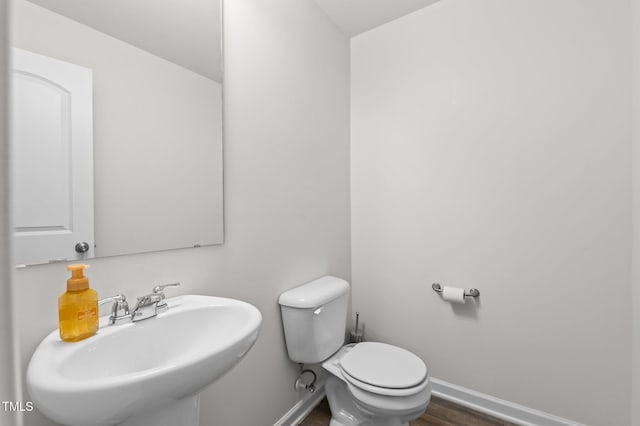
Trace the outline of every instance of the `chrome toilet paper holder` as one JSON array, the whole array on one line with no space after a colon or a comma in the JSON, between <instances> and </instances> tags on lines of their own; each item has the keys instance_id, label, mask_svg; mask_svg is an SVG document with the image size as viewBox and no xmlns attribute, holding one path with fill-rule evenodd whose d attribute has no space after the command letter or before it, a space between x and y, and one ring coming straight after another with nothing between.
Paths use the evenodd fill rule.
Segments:
<instances>
[{"instance_id":1,"label":"chrome toilet paper holder","mask_svg":"<svg viewBox=\"0 0 640 426\"><path fill-rule=\"evenodd\" d=\"M478 289L474 288L469 288L471 289L465 289L464 294L465 297L477 297L480 295L480 291ZM441 283L433 283L432 285L432 289L438 293L442 293L443 290L440 284Z\"/></svg>"}]
</instances>

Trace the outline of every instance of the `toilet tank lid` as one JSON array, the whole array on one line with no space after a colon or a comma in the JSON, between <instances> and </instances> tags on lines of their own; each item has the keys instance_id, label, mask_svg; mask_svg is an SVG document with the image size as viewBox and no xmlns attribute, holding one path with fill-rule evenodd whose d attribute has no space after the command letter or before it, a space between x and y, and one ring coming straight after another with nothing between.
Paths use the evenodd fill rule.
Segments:
<instances>
[{"instance_id":1,"label":"toilet tank lid","mask_svg":"<svg viewBox=\"0 0 640 426\"><path fill-rule=\"evenodd\" d=\"M332 276L326 276L286 291L280 295L279 300L280 305L297 308L314 308L320 306L348 293L349 289L349 284L343 279Z\"/></svg>"}]
</instances>

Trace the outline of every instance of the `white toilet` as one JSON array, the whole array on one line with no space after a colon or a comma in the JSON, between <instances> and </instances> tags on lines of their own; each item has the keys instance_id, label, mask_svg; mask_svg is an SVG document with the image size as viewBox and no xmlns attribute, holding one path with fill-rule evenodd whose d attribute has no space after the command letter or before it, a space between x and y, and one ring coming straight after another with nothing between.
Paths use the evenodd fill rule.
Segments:
<instances>
[{"instance_id":1,"label":"white toilet","mask_svg":"<svg viewBox=\"0 0 640 426\"><path fill-rule=\"evenodd\" d=\"M332 415L330 426L351 426L360 425L383 426L408 426L408 422L422 416L430 400L431 388L429 371L422 360L411 352L388 344L372 342L344 345L350 288L346 281L332 276L326 276L282 293L279 298L287 348L290 359L296 363L309 364L321 362L328 375L325 387Z\"/></svg>"}]
</instances>

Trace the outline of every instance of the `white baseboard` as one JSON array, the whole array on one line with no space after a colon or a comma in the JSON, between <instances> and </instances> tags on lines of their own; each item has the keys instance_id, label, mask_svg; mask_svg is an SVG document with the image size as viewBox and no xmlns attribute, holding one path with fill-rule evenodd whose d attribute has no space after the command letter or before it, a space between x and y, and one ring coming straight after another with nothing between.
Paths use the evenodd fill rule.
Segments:
<instances>
[{"instance_id":1,"label":"white baseboard","mask_svg":"<svg viewBox=\"0 0 640 426\"><path fill-rule=\"evenodd\" d=\"M320 402L325 396L324 382L320 382L313 393L308 393L299 401L280 419L273 426L298 426Z\"/></svg>"},{"instance_id":2,"label":"white baseboard","mask_svg":"<svg viewBox=\"0 0 640 426\"><path fill-rule=\"evenodd\" d=\"M579 423L497 398L440 380L432 378L432 395L433 395L479 412L513 423L524 426L586 426L583 424Z\"/></svg>"},{"instance_id":3,"label":"white baseboard","mask_svg":"<svg viewBox=\"0 0 640 426\"><path fill-rule=\"evenodd\" d=\"M522 426L584 426L586 425L536 410L453 384L432 377L432 395L485 414ZM291 408L274 426L298 426L304 419L321 401L325 397L324 383L320 383L315 392L306 395Z\"/></svg>"}]
</instances>

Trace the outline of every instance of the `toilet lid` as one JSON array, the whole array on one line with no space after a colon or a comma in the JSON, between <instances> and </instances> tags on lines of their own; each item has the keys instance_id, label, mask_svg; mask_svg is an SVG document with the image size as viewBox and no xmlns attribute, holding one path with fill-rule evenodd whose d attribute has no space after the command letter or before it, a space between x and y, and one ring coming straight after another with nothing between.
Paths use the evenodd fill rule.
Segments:
<instances>
[{"instance_id":1,"label":"toilet lid","mask_svg":"<svg viewBox=\"0 0 640 426\"><path fill-rule=\"evenodd\" d=\"M395 389L399 389L415 387L425 380L427 373L427 368L423 361L413 353L398 347L383 343L369 342L356 344L351 351L344 355L340 361L340 365L345 373L360 381L376 387Z\"/></svg>"}]
</instances>

